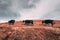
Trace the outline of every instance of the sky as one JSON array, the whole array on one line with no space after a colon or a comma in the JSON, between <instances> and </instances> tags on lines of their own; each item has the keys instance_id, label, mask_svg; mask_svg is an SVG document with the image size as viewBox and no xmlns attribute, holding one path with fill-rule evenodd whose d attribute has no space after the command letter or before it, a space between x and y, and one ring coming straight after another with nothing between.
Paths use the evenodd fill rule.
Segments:
<instances>
[{"instance_id":1,"label":"sky","mask_svg":"<svg viewBox=\"0 0 60 40\"><path fill-rule=\"evenodd\" d=\"M60 0L0 0L0 22L3 22L8 21L12 19L17 20L32 20L30 19L35 20L38 19L36 20L40 20L43 19L41 20L47 19L60 20Z\"/></svg>"}]
</instances>

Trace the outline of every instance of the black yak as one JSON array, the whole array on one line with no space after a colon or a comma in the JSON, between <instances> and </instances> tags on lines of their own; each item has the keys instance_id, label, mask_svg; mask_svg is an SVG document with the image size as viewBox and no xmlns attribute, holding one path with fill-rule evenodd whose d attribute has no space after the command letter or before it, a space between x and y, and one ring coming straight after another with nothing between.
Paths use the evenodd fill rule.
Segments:
<instances>
[{"instance_id":1,"label":"black yak","mask_svg":"<svg viewBox=\"0 0 60 40\"><path fill-rule=\"evenodd\" d=\"M15 22L15 20L12 20L8 21L8 23L13 25Z\"/></svg>"},{"instance_id":2,"label":"black yak","mask_svg":"<svg viewBox=\"0 0 60 40\"><path fill-rule=\"evenodd\" d=\"M23 20L23 21L25 24L26 25L33 25L33 20Z\"/></svg>"},{"instance_id":3,"label":"black yak","mask_svg":"<svg viewBox=\"0 0 60 40\"><path fill-rule=\"evenodd\" d=\"M53 27L53 20L44 20L43 22L42 20L42 25L43 23L47 24L51 24Z\"/></svg>"}]
</instances>

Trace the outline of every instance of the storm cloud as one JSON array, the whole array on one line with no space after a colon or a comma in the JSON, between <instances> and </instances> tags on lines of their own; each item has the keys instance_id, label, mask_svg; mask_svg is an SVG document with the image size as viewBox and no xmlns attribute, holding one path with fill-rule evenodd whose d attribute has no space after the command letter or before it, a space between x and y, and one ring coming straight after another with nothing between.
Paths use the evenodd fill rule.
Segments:
<instances>
[{"instance_id":1,"label":"storm cloud","mask_svg":"<svg viewBox=\"0 0 60 40\"><path fill-rule=\"evenodd\" d=\"M18 13L11 10L12 2L11 0L0 0L0 21L5 21L11 19L15 19L19 16L21 15L18 14L16 14Z\"/></svg>"},{"instance_id":2,"label":"storm cloud","mask_svg":"<svg viewBox=\"0 0 60 40\"><path fill-rule=\"evenodd\" d=\"M0 21L7 21L11 19L20 20L31 19L35 19L33 20L38 19L49 19L60 20L60 0L0 0Z\"/></svg>"}]
</instances>

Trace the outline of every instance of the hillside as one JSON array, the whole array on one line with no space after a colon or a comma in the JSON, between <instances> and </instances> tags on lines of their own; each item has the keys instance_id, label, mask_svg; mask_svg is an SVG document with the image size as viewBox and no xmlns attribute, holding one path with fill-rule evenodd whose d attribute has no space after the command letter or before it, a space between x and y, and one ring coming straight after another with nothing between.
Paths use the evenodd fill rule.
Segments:
<instances>
[{"instance_id":1,"label":"hillside","mask_svg":"<svg viewBox=\"0 0 60 40\"><path fill-rule=\"evenodd\" d=\"M53 27L50 25L42 24L42 20L34 20L34 25L23 25L25 24L21 21L16 21L14 25L9 25L9 23L8 22L4 23L0 23L0 40L60 40L60 21L56 20L54 21L55 23L53 26Z\"/></svg>"}]
</instances>

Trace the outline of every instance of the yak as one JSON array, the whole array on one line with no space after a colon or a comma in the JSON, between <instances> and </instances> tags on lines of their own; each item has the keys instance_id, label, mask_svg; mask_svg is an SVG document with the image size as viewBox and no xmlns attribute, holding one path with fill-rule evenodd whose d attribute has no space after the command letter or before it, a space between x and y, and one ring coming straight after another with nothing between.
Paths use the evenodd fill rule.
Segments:
<instances>
[{"instance_id":1,"label":"yak","mask_svg":"<svg viewBox=\"0 0 60 40\"><path fill-rule=\"evenodd\" d=\"M15 20L9 20L8 23L13 25L15 22Z\"/></svg>"},{"instance_id":2,"label":"yak","mask_svg":"<svg viewBox=\"0 0 60 40\"><path fill-rule=\"evenodd\" d=\"M44 23L47 24L51 24L53 27L53 20L44 20L43 19L42 24Z\"/></svg>"},{"instance_id":3,"label":"yak","mask_svg":"<svg viewBox=\"0 0 60 40\"><path fill-rule=\"evenodd\" d=\"M26 24L24 25L32 25L33 24L33 20L24 20L22 21Z\"/></svg>"}]
</instances>

